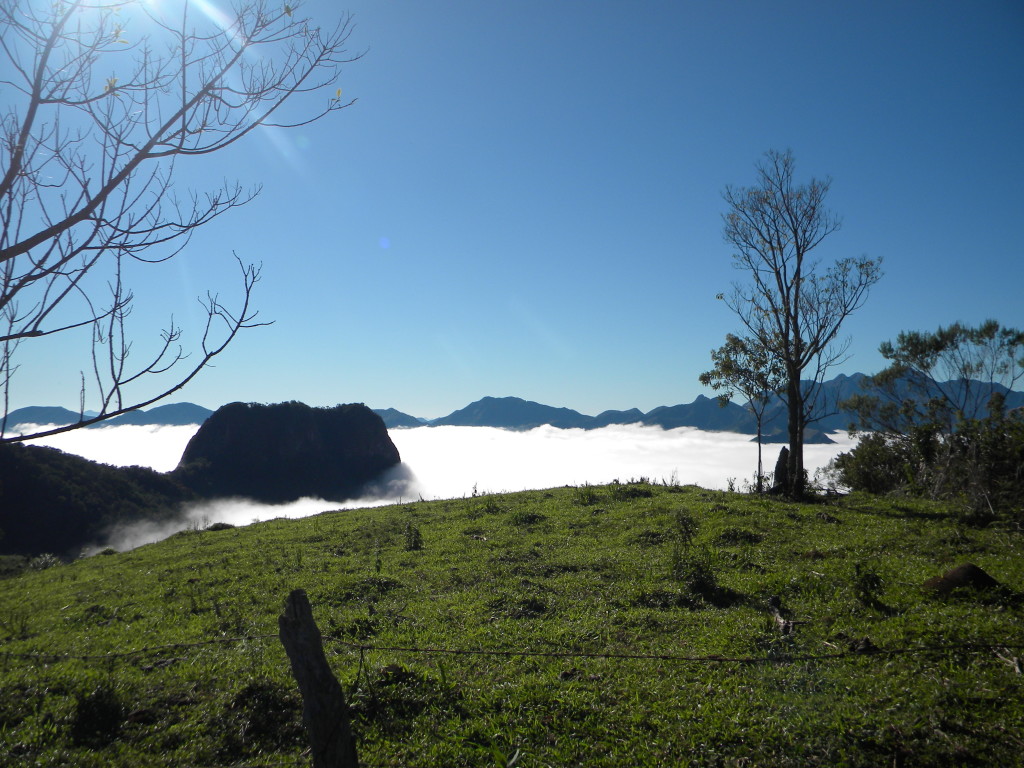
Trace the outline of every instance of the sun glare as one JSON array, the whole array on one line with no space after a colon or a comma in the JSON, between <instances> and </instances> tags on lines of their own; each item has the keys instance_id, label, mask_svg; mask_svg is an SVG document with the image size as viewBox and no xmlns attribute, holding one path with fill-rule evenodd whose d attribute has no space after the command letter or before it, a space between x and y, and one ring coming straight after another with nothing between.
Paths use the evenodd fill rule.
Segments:
<instances>
[{"instance_id":1,"label":"sun glare","mask_svg":"<svg viewBox=\"0 0 1024 768\"><path fill-rule=\"evenodd\" d=\"M211 22L221 31L231 33L235 23L234 17L221 8L224 4L210 0L115 0L86 0L80 3L66 2L62 3L34 2L35 8L43 10L51 9L59 16L72 7L82 20L96 20L107 15L113 15L123 33L124 43L134 43L151 31L149 27L154 22L174 28L179 27L183 12L195 20L203 18Z\"/></svg>"},{"instance_id":2,"label":"sun glare","mask_svg":"<svg viewBox=\"0 0 1024 768\"><path fill-rule=\"evenodd\" d=\"M204 17L215 24L222 31L229 31L234 25L234 18L219 7L219 4L208 0L137 0L137 4L142 6L152 17L166 23L171 23L175 20L180 19L183 12L193 15L193 10L197 10Z\"/></svg>"},{"instance_id":3,"label":"sun glare","mask_svg":"<svg viewBox=\"0 0 1024 768\"><path fill-rule=\"evenodd\" d=\"M233 20L228 14L223 11L214 3L209 0L192 0L192 4L197 8L209 19L224 31L229 30L233 25Z\"/></svg>"}]
</instances>

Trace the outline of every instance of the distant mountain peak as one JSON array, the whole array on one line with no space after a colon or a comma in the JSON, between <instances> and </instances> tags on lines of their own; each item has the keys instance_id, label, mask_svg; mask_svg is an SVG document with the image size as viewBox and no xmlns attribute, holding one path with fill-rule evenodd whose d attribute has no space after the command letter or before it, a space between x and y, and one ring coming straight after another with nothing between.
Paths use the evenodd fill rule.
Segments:
<instances>
[{"instance_id":1,"label":"distant mountain peak","mask_svg":"<svg viewBox=\"0 0 1024 768\"><path fill-rule=\"evenodd\" d=\"M571 409L553 407L511 396L503 397L486 396L457 411L431 422L433 426L489 426L510 429L528 429L547 424L559 428L583 428L591 418Z\"/></svg>"},{"instance_id":2,"label":"distant mountain peak","mask_svg":"<svg viewBox=\"0 0 1024 768\"><path fill-rule=\"evenodd\" d=\"M100 427L129 424L136 425L180 425L201 424L214 412L192 403L183 402L156 406L150 409L132 411L110 419L98 422L90 427ZM12 411L7 414L7 432L15 432L20 425L35 424L51 424L61 426L78 423L81 419L78 413L62 407L38 406L29 406ZM87 412L86 418L90 417Z\"/></svg>"}]
</instances>

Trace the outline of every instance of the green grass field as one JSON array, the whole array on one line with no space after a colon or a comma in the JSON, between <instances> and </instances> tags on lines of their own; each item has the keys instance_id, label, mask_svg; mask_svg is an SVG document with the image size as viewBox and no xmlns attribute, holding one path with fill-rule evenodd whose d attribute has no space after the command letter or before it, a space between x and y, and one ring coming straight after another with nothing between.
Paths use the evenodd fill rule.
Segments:
<instances>
[{"instance_id":1,"label":"green grass field","mask_svg":"<svg viewBox=\"0 0 1024 768\"><path fill-rule=\"evenodd\" d=\"M1006 766L1024 763L1024 693L1018 658L1024 657L1024 531L1010 526L964 527L949 506L856 496L805 504L685 487L631 484L533 491L340 512L224 530L188 531L128 553L104 555L0 580L0 765L15 766L305 766L310 760L301 721L301 700L276 631L285 598L295 587L307 590L331 664L350 701L361 763L366 766L966 766ZM1005 587L934 595L921 584L963 562L975 562ZM792 622L783 630L770 605Z\"/></svg>"}]
</instances>

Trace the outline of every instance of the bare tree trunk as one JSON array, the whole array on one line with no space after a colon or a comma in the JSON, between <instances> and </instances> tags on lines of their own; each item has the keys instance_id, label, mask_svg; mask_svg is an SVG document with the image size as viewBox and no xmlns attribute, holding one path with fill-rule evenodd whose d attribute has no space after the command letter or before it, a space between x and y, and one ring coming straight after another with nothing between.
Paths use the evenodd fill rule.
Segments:
<instances>
[{"instance_id":1,"label":"bare tree trunk","mask_svg":"<svg viewBox=\"0 0 1024 768\"><path fill-rule=\"evenodd\" d=\"M321 634L313 618L310 604L304 590L296 588L286 599L284 614L279 617L279 636L291 663L292 671L303 698L303 721L310 741L314 768L359 768L355 741L351 731L347 707L341 686L331 671L323 650Z\"/></svg>"},{"instance_id":2,"label":"bare tree trunk","mask_svg":"<svg viewBox=\"0 0 1024 768\"><path fill-rule=\"evenodd\" d=\"M762 427L761 418L759 417L757 421L757 433L758 455L757 469L756 490L759 495L763 492L763 473L762 450Z\"/></svg>"},{"instance_id":3,"label":"bare tree trunk","mask_svg":"<svg viewBox=\"0 0 1024 768\"><path fill-rule=\"evenodd\" d=\"M791 451L791 467L790 472L791 494L792 498L798 500L804 498L806 487L803 456L804 450L804 421L802 417L798 419L799 426L797 434L797 442L795 451Z\"/></svg>"},{"instance_id":4,"label":"bare tree trunk","mask_svg":"<svg viewBox=\"0 0 1024 768\"><path fill-rule=\"evenodd\" d=\"M803 494L803 416L804 412L799 372L791 372L787 386L788 408L788 426L789 450L786 491L788 496L795 499L801 498Z\"/></svg>"}]
</instances>

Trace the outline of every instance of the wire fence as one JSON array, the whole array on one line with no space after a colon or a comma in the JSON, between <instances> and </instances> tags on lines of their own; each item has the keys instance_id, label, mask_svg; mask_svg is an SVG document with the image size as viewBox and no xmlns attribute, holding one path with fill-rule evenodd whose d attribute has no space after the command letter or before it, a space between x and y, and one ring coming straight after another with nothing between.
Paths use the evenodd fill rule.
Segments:
<instances>
[{"instance_id":1,"label":"wire fence","mask_svg":"<svg viewBox=\"0 0 1024 768\"><path fill-rule=\"evenodd\" d=\"M359 655L359 676L364 667L366 653L387 653L405 655L520 658L580 659L714 665L776 665L838 662L852 657L886 659L896 656L936 654L992 655L1009 665L1013 673L1021 676L1024 642L1005 639L881 648L872 644L853 646L847 649L836 649L821 653L776 653L754 656L732 655L697 655L582 651L572 650L536 650L528 648L507 648L497 649L378 644L352 641L344 638L328 635L322 637L323 647L345 648ZM281 641L278 634L253 634L230 637L220 637L194 642L164 644L102 654L42 653L0 651L0 658L6 663L13 661L26 661L49 664L71 661L95 662L108 664L129 663L140 658L178 661L183 651L251 643L269 643ZM295 762L273 763L259 761L261 768L292 766ZM378 765L365 754L358 764L366 768ZM309 759L310 748L301 753L302 760Z\"/></svg>"},{"instance_id":2,"label":"wire fence","mask_svg":"<svg viewBox=\"0 0 1024 768\"><path fill-rule=\"evenodd\" d=\"M775 653L756 656L659 654L652 653L596 652L561 650L536 650L525 648L497 649L469 649L425 646L381 645L356 642L328 635L323 637L324 644L343 646L363 655L369 652L385 652L412 655L439 655L517 658L548 658L651 661L678 663L723 664L749 665L838 661L846 658L874 656L881 658L903 655L965 653L978 655L990 652L1015 668L1020 675L1023 661L1012 655L1024 649L1024 643L1015 640L979 641L884 648L870 644L822 653ZM0 658L30 660L46 663L65 661L102 661L113 662L135 658L168 655L184 650L221 645L280 640L276 633L217 638L201 641L142 647L134 650L97 654L0 652Z\"/></svg>"}]
</instances>

